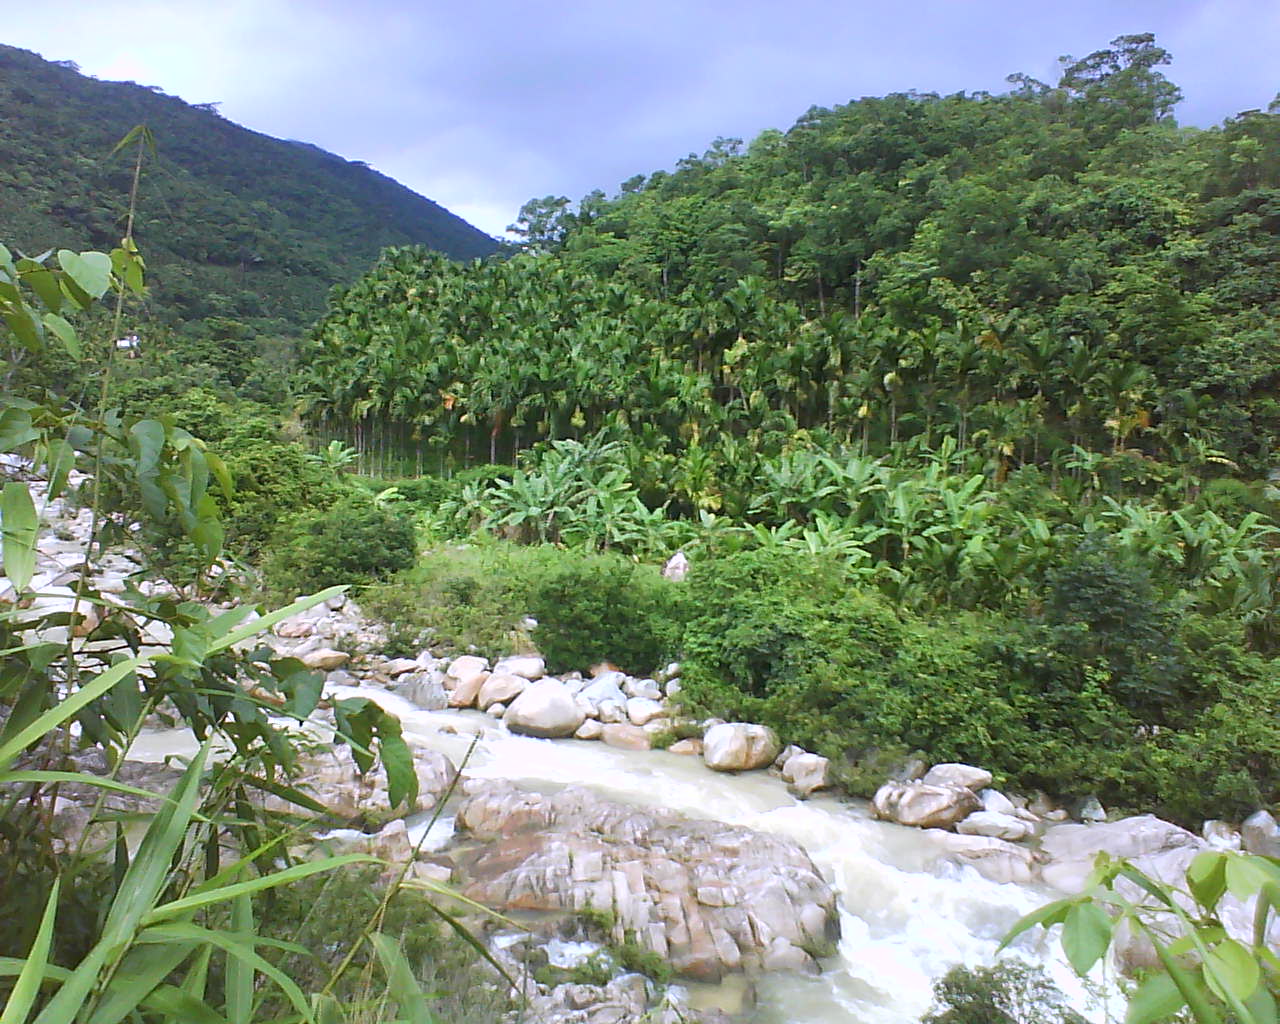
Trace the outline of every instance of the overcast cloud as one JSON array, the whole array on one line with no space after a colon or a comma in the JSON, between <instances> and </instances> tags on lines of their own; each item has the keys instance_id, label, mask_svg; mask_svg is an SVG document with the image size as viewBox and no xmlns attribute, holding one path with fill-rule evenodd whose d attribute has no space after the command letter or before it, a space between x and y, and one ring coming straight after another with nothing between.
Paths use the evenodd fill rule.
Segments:
<instances>
[{"instance_id":1,"label":"overcast cloud","mask_svg":"<svg viewBox=\"0 0 1280 1024\"><path fill-rule=\"evenodd\" d=\"M996 0L890 2L782 0L608 2L487 0L459 3L310 0L91 0L63 0L56 6L1 0L0 40L58 60L75 60L86 74L153 85L193 103L219 102L224 116L265 134L308 141L381 170L495 235L501 233L527 198L553 193L578 198L595 187L610 192L632 174L664 168L722 135L749 139L767 127L786 128L807 109L895 91L1002 91L1005 75L1018 70L1052 82L1060 54L1084 55L1122 34L1151 31L1176 59L1166 72L1187 96L1177 113L1180 121L1207 127L1244 109L1267 106L1280 89L1280 0L1078 0L1066 3Z\"/></svg>"}]
</instances>

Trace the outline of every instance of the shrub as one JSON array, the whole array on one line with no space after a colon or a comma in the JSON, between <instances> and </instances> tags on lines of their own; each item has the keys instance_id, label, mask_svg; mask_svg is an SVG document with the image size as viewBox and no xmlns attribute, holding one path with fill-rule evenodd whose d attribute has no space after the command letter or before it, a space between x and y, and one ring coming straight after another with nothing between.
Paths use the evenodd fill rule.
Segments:
<instances>
[{"instance_id":1,"label":"shrub","mask_svg":"<svg viewBox=\"0 0 1280 1024\"><path fill-rule=\"evenodd\" d=\"M416 552L416 541L412 524L405 516L377 505L367 495L351 494L326 511L313 511L290 520L276 535L264 566L264 574L271 590L286 594L313 590L340 583L366 584L412 565Z\"/></svg>"},{"instance_id":2,"label":"shrub","mask_svg":"<svg viewBox=\"0 0 1280 1024\"><path fill-rule=\"evenodd\" d=\"M1064 994L1049 980L1042 968L1014 961L1003 961L993 966L972 968L956 966L934 984L935 1009L922 1019L922 1024L1085 1024L1085 1019L1067 1006Z\"/></svg>"}]
</instances>

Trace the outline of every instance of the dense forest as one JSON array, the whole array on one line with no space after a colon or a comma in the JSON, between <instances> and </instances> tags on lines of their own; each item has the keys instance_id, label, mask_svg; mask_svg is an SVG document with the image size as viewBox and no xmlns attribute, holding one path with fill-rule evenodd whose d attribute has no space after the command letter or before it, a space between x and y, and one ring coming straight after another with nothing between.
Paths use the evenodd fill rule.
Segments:
<instances>
[{"instance_id":1,"label":"dense forest","mask_svg":"<svg viewBox=\"0 0 1280 1024\"><path fill-rule=\"evenodd\" d=\"M272 139L220 117L215 104L191 105L155 88L128 82L103 82L80 74L72 64L48 62L27 51L0 45L0 215L8 244L35 256L54 238L63 246L110 248L121 238L133 165L112 150L134 125L146 124L157 141L154 160L146 166L133 235L149 259L149 294L137 317L194 330L206 318L232 318L263 334L299 334L322 309L329 287L355 278L385 246L418 244L460 260L481 257L495 251L496 242L448 211L360 163L348 161L306 143Z\"/></svg>"}]
</instances>

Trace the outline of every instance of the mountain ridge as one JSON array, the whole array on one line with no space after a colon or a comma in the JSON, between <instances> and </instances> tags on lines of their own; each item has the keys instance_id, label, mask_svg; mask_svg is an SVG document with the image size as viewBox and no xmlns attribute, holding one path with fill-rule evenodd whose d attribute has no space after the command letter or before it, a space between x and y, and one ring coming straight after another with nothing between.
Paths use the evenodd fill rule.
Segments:
<instances>
[{"instance_id":1,"label":"mountain ridge","mask_svg":"<svg viewBox=\"0 0 1280 1024\"><path fill-rule=\"evenodd\" d=\"M51 246L108 248L118 242L127 202L133 155L109 153L133 126L146 123L156 138L156 152L146 152L134 235L149 261L151 295L140 316L167 322L228 318L249 322L255 329L297 333L319 315L330 287L355 279L388 245L421 244L460 261L486 257L497 250L498 242L439 204L360 162L346 159L303 140L278 139L225 119L212 104L195 104L138 83L103 81L81 74L72 62L51 62L30 51L0 44L0 217L9 243L37 252Z\"/></svg>"}]
</instances>

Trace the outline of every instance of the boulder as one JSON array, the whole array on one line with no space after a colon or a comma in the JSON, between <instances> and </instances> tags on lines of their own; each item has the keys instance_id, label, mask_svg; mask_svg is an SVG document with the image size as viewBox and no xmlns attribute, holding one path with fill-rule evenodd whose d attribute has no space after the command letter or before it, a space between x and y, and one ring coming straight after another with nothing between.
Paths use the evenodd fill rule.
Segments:
<instances>
[{"instance_id":1,"label":"boulder","mask_svg":"<svg viewBox=\"0 0 1280 1024\"><path fill-rule=\"evenodd\" d=\"M582 723L574 733L574 737L581 740L599 740L603 734L604 727L598 720L588 718Z\"/></svg>"},{"instance_id":2,"label":"boulder","mask_svg":"<svg viewBox=\"0 0 1280 1024\"><path fill-rule=\"evenodd\" d=\"M665 578L680 583L686 579L690 567L689 562L683 551L678 551L665 563L662 573Z\"/></svg>"},{"instance_id":3,"label":"boulder","mask_svg":"<svg viewBox=\"0 0 1280 1024\"><path fill-rule=\"evenodd\" d=\"M619 702L611 700L601 701L597 706L599 720L604 723L623 723L628 721L625 701Z\"/></svg>"},{"instance_id":4,"label":"boulder","mask_svg":"<svg viewBox=\"0 0 1280 1024\"><path fill-rule=\"evenodd\" d=\"M600 739L607 745L621 749L636 750L646 750L651 749L652 743L649 734L642 728L626 723L610 723L602 725Z\"/></svg>"},{"instance_id":5,"label":"boulder","mask_svg":"<svg viewBox=\"0 0 1280 1024\"><path fill-rule=\"evenodd\" d=\"M1064 824L1048 828L1042 837L1041 850L1048 862L1042 870L1043 879L1050 885L1066 893L1074 894L1082 890L1099 852L1133 861L1140 869L1170 884L1181 883L1186 864L1206 846L1201 839L1184 829L1151 815L1143 815L1095 825Z\"/></svg>"},{"instance_id":6,"label":"boulder","mask_svg":"<svg viewBox=\"0 0 1280 1024\"><path fill-rule=\"evenodd\" d=\"M494 673L508 674L522 677L531 681L541 679L546 675L544 659L538 655L523 655L504 658L495 664L493 668Z\"/></svg>"},{"instance_id":7,"label":"boulder","mask_svg":"<svg viewBox=\"0 0 1280 1024\"><path fill-rule=\"evenodd\" d=\"M971 865L982 875L992 881L1003 884L1013 883L1026 885L1034 878L1036 860L1034 854L1026 848L994 837L958 834L932 829L927 832L944 850L947 854L963 863Z\"/></svg>"},{"instance_id":8,"label":"boulder","mask_svg":"<svg viewBox=\"0 0 1280 1024\"><path fill-rule=\"evenodd\" d=\"M481 710L485 710L494 703L508 704L521 694L531 684L524 677L503 673L490 673L479 689L476 700L477 705ZM557 680L555 684L563 690L563 686Z\"/></svg>"},{"instance_id":9,"label":"boulder","mask_svg":"<svg viewBox=\"0 0 1280 1024\"><path fill-rule=\"evenodd\" d=\"M420 666L417 659L401 658L395 658L382 663L378 667L382 674L389 678L395 678L410 672L418 670Z\"/></svg>"},{"instance_id":10,"label":"boulder","mask_svg":"<svg viewBox=\"0 0 1280 1024\"><path fill-rule=\"evenodd\" d=\"M877 817L904 825L925 828L950 828L982 806L972 789L956 786L936 785L920 781L916 782L888 782L878 790L873 799L873 811Z\"/></svg>"},{"instance_id":11,"label":"boulder","mask_svg":"<svg viewBox=\"0 0 1280 1024\"><path fill-rule=\"evenodd\" d=\"M611 702L621 705L625 705L627 696L619 685L623 678L621 673L608 672L582 687L579 692L581 696L598 706L606 702Z\"/></svg>"},{"instance_id":12,"label":"boulder","mask_svg":"<svg viewBox=\"0 0 1280 1024\"><path fill-rule=\"evenodd\" d=\"M462 853L463 895L501 912L570 913L591 907L612 922L611 942L628 938L669 963L678 975L712 983L733 972L760 970L771 964L817 972L810 951L828 947L837 935L836 897L804 850L792 840L714 821L697 820L657 808L641 808L617 802L576 786L550 794L523 791L504 781L475 780L466 784L466 796L457 812L457 825L480 841Z\"/></svg>"},{"instance_id":13,"label":"boulder","mask_svg":"<svg viewBox=\"0 0 1280 1024\"><path fill-rule=\"evenodd\" d=\"M308 669L323 671L329 671L345 665L350 659L350 654L330 648L324 647L311 651L302 656L301 660Z\"/></svg>"},{"instance_id":14,"label":"boulder","mask_svg":"<svg viewBox=\"0 0 1280 1024\"><path fill-rule=\"evenodd\" d=\"M655 719L665 715L665 710L662 704L655 700L644 697L631 697L626 704L627 716L632 725L641 726Z\"/></svg>"},{"instance_id":15,"label":"boulder","mask_svg":"<svg viewBox=\"0 0 1280 1024\"><path fill-rule=\"evenodd\" d=\"M691 755L700 756L703 752L703 741L697 738L686 738L673 743L667 748L671 753L688 756Z\"/></svg>"},{"instance_id":16,"label":"boulder","mask_svg":"<svg viewBox=\"0 0 1280 1024\"><path fill-rule=\"evenodd\" d=\"M454 684L448 695L448 706L456 708L468 708L474 706L484 683L489 677L489 673L484 670L478 673L468 674L464 680L454 680Z\"/></svg>"},{"instance_id":17,"label":"boulder","mask_svg":"<svg viewBox=\"0 0 1280 1024\"><path fill-rule=\"evenodd\" d=\"M511 731L527 735L548 738L571 736L583 724L585 717L571 693L556 679L545 679L532 683L522 679L527 685L507 707L503 720Z\"/></svg>"},{"instance_id":18,"label":"boulder","mask_svg":"<svg viewBox=\"0 0 1280 1024\"><path fill-rule=\"evenodd\" d=\"M812 753L801 751L786 759L782 767L782 777L792 792L805 798L817 790L828 788L829 763L828 759Z\"/></svg>"},{"instance_id":19,"label":"boulder","mask_svg":"<svg viewBox=\"0 0 1280 1024\"><path fill-rule=\"evenodd\" d=\"M639 679L629 678L624 681L621 688L624 694L630 698L638 697L653 700L660 700L663 695L662 690L658 683L652 679Z\"/></svg>"},{"instance_id":20,"label":"boulder","mask_svg":"<svg viewBox=\"0 0 1280 1024\"><path fill-rule=\"evenodd\" d=\"M704 747L703 758L708 767L718 771L741 771L765 768L772 764L781 749L781 745L775 732L766 726L746 723L722 723L709 728L703 738Z\"/></svg>"},{"instance_id":21,"label":"boulder","mask_svg":"<svg viewBox=\"0 0 1280 1024\"><path fill-rule=\"evenodd\" d=\"M1085 823L1100 823L1106 821L1107 813L1097 796L1090 795L1079 802L1075 809L1074 817L1078 820Z\"/></svg>"},{"instance_id":22,"label":"boulder","mask_svg":"<svg viewBox=\"0 0 1280 1024\"><path fill-rule=\"evenodd\" d=\"M476 676L488 672L488 660L477 656L467 655L456 658L449 664L446 674L447 680L446 687L451 689L459 683L467 682Z\"/></svg>"},{"instance_id":23,"label":"boulder","mask_svg":"<svg viewBox=\"0 0 1280 1024\"><path fill-rule=\"evenodd\" d=\"M984 811L1002 814L1013 815L1018 810L1015 805L1005 794L993 789L983 789L979 794Z\"/></svg>"},{"instance_id":24,"label":"boulder","mask_svg":"<svg viewBox=\"0 0 1280 1024\"><path fill-rule=\"evenodd\" d=\"M955 831L960 834L995 838L1010 841L1016 841L1028 838L1034 830L1031 824L1011 814L983 810L974 812L956 824Z\"/></svg>"},{"instance_id":25,"label":"boulder","mask_svg":"<svg viewBox=\"0 0 1280 1024\"><path fill-rule=\"evenodd\" d=\"M1242 836L1240 831L1227 822L1215 820L1207 820L1202 823L1201 834L1210 848L1222 850L1242 850Z\"/></svg>"},{"instance_id":26,"label":"boulder","mask_svg":"<svg viewBox=\"0 0 1280 1024\"><path fill-rule=\"evenodd\" d=\"M935 765L926 773L921 781L927 785L956 787L978 791L989 787L993 779L992 774L984 769L960 763L944 763Z\"/></svg>"},{"instance_id":27,"label":"boulder","mask_svg":"<svg viewBox=\"0 0 1280 1024\"><path fill-rule=\"evenodd\" d=\"M395 687L395 692L404 697L420 708L428 710L439 710L448 706L451 694L447 694L443 686L443 677L436 671L424 671L418 670L400 676Z\"/></svg>"},{"instance_id":28,"label":"boulder","mask_svg":"<svg viewBox=\"0 0 1280 1024\"><path fill-rule=\"evenodd\" d=\"M414 810L430 810L444 797L458 772L446 756L431 749L411 746L418 785L418 797L414 808L390 807L385 775L381 770L361 773L354 762L348 744L312 752L299 757L299 775L294 783L299 789L310 794L340 820L363 824L399 816ZM296 811L296 807L279 797L269 795L264 802L272 810Z\"/></svg>"},{"instance_id":29,"label":"boulder","mask_svg":"<svg viewBox=\"0 0 1280 1024\"><path fill-rule=\"evenodd\" d=\"M1246 852L1271 857L1280 857L1280 826L1272 815L1265 810L1259 810L1244 820L1241 826L1241 839L1243 848Z\"/></svg>"}]
</instances>

